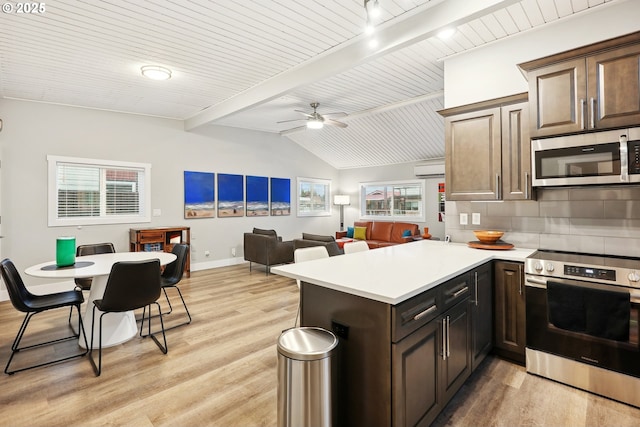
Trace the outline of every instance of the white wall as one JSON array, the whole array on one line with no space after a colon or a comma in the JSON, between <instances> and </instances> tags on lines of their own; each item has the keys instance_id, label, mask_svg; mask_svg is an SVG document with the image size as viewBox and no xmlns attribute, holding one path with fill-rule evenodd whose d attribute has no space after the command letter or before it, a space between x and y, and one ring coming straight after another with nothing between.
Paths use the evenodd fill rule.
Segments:
<instances>
[{"instance_id":1,"label":"white wall","mask_svg":"<svg viewBox=\"0 0 640 427\"><path fill-rule=\"evenodd\" d=\"M584 12L558 23L550 23L542 29L534 29L504 41L498 41L487 46L444 60L444 79L445 108L483 101L528 91L528 83L516 64L518 64L640 30L640 0L620 0Z\"/></svg>"},{"instance_id":2,"label":"white wall","mask_svg":"<svg viewBox=\"0 0 640 427\"><path fill-rule=\"evenodd\" d=\"M75 235L78 244L111 240L119 251L128 250L128 231L130 227L189 226L192 232L192 270L232 264L243 260L243 233L255 227L275 229L286 240L300 237L302 231L320 234L333 234L339 228L339 213L336 209L331 217L298 218L295 214L296 176L330 179L337 187L338 171L288 139L273 134L221 127L205 126L195 132L184 132L181 121L143 116L29 102L0 99L0 109L5 128L0 133L2 167L1 191L2 221L2 256L11 258L21 272L30 265L55 259L55 238L61 235ZM47 226L47 167L46 158L48 154L66 156L152 163L152 208L161 210L161 216L152 218L151 223L96 226L85 226L81 228ZM287 217L183 219L183 174L184 170L291 178L293 214ZM27 284L41 284L44 279L28 278ZM236 247L236 259L231 256L231 247ZM205 249L211 252L209 257L204 256Z\"/></svg>"},{"instance_id":3,"label":"white wall","mask_svg":"<svg viewBox=\"0 0 640 427\"><path fill-rule=\"evenodd\" d=\"M359 195L359 184L365 182L408 180L416 179L414 172L414 163L402 164L378 167L341 170L339 175L341 184L340 193L350 195L351 205L345 207L345 227L352 225L354 221L358 221L360 216ZM418 224L422 233L423 227L429 227L429 233L433 236L444 240L445 228L444 222L438 222L438 183L444 182L444 177L426 178L426 192L425 197L427 202L425 210L426 216L426 222Z\"/></svg>"}]
</instances>

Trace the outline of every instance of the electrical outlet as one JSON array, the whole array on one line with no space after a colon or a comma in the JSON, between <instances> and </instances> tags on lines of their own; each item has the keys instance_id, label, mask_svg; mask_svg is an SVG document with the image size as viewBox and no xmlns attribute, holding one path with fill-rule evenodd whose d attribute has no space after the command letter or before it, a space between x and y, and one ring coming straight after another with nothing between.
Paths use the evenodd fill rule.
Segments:
<instances>
[{"instance_id":1,"label":"electrical outlet","mask_svg":"<svg viewBox=\"0 0 640 427\"><path fill-rule=\"evenodd\" d=\"M468 214L466 213L461 213L460 216L460 225L467 225L468 223Z\"/></svg>"},{"instance_id":2,"label":"electrical outlet","mask_svg":"<svg viewBox=\"0 0 640 427\"><path fill-rule=\"evenodd\" d=\"M339 337L344 339L348 339L349 331L349 326L347 325L341 324L337 322L332 320L332 329L335 334Z\"/></svg>"},{"instance_id":3,"label":"electrical outlet","mask_svg":"<svg viewBox=\"0 0 640 427\"><path fill-rule=\"evenodd\" d=\"M472 213L472 224L477 225L481 224L480 223L480 213Z\"/></svg>"},{"instance_id":4,"label":"electrical outlet","mask_svg":"<svg viewBox=\"0 0 640 427\"><path fill-rule=\"evenodd\" d=\"M210 256L210 251L206 250L204 253L206 257Z\"/></svg>"},{"instance_id":5,"label":"electrical outlet","mask_svg":"<svg viewBox=\"0 0 640 427\"><path fill-rule=\"evenodd\" d=\"M231 254L234 258L236 255L236 249L237 248L233 247L231 249Z\"/></svg>"}]
</instances>

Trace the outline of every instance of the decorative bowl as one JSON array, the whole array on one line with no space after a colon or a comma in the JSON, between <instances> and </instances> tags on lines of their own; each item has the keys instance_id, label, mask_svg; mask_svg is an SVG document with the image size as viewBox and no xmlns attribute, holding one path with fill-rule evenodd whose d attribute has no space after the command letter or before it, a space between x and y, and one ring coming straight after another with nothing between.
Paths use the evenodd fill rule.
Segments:
<instances>
[{"instance_id":1,"label":"decorative bowl","mask_svg":"<svg viewBox=\"0 0 640 427\"><path fill-rule=\"evenodd\" d=\"M486 244L493 244L497 241L503 236L504 232L500 231L484 230L473 230L474 234L479 241Z\"/></svg>"}]
</instances>

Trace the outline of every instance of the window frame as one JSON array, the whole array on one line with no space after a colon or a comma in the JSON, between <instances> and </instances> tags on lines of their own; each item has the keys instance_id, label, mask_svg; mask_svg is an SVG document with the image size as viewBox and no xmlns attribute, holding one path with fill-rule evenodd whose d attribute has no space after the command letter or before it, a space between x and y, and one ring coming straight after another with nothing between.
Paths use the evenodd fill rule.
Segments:
<instances>
[{"instance_id":1,"label":"window frame","mask_svg":"<svg viewBox=\"0 0 640 427\"><path fill-rule=\"evenodd\" d=\"M151 164L97 159L79 158L64 156L47 155L48 169L48 201L47 206L49 227L92 225L101 225L151 222ZM134 170L138 172L142 171L144 175L142 182L142 187L138 203L139 211L138 215L103 215L95 217L76 217L62 218L58 217L58 190L57 173L59 164L76 164L80 166L98 167L100 170L113 168Z\"/></svg>"},{"instance_id":2,"label":"window frame","mask_svg":"<svg viewBox=\"0 0 640 427\"><path fill-rule=\"evenodd\" d=\"M317 178L297 177L297 193L296 197L297 201L297 217L307 217L330 216L332 215L332 206L331 199L332 195L331 190L331 180ZM320 184L324 186L325 196L325 209L319 210L313 210L306 212L302 212L300 208L302 205L302 196L301 198L302 186L306 184L315 185Z\"/></svg>"},{"instance_id":3,"label":"window frame","mask_svg":"<svg viewBox=\"0 0 640 427\"><path fill-rule=\"evenodd\" d=\"M359 183L360 200L360 219L365 220L390 221L401 221L422 222L426 222L426 184L424 179L409 179L407 180L384 181L368 182L363 182ZM386 216L378 215L368 215L366 208L366 187L402 186L403 185L408 186L416 186L420 188L421 195L421 199L419 203L419 215L390 215ZM392 198L392 207L393 205L393 196Z\"/></svg>"}]
</instances>

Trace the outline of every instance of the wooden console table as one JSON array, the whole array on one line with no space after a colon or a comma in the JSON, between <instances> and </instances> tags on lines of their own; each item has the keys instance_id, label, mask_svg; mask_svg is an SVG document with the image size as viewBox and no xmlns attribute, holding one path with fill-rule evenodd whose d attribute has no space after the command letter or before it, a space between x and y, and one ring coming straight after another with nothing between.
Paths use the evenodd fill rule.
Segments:
<instances>
[{"instance_id":1,"label":"wooden console table","mask_svg":"<svg viewBox=\"0 0 640 427\"><path fill-rule=\"evenodd\" d=\"M130 252L157 251L171 252L175 244L182 243L187 244L189 248L186 261L185 270L186 277L190 277L190 227L156 227L152 228L130 228Z\"/></svg>"}]
</instances>

